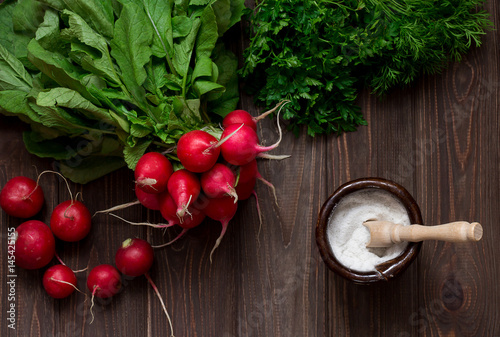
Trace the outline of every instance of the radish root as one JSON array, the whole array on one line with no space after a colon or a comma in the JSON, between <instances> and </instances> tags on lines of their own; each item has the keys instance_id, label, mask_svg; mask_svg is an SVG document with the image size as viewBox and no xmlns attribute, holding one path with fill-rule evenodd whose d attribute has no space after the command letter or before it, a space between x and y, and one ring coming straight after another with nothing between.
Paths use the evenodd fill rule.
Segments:
<instances>
[{"instance_id":1,"label":"radish root","mask_svg":"<svg viewBox=\"0 0 500 337\"><path fill-rule=\"evenodd\" d=\"M95 303L94 300L95 294L98 288L95 284L92 292L91 303L90 311L91 315L91 320L89 324L92 324L94 320L94 316L93 309Z\"/></svg>"},{"instance_id":2,"label":"radish root","mask_svg":"<svg viewBox=\"0 0 500 337\"><path fill-rule=\"evenodd\" d=\"M79 289L74 285L72 283L61 280L54 279L53 277L48 278L52 281L61 283L69 285L75 289L77 291L85 295L86 296L88 295L86 294Z\"/></svg>"},{"instance_id":3,"label":"radish root","mask_svg":"<svg viewBox=\"0 0 500 337\"><path fill-rule=\"evenodd\" d=\"M154 224L147 222L132 222L125 219L119 216L112 213L110 213L108 214L123 221L127 223L132 225L143 226L149 226L155 228L166 228L170 227L174 225L173 223L165 224Z\"/></svg>"},{"instance_id":4,"label":"radish root","mask_svg":"<svg viewBox=\"0 0 500 337\"><path fill-rule=\"evenodd\" d=\"M278 108L282 105L285 104L289 103L291 101L286 100L282 100L284 101L279 102L275 107L265 112L258 116L253 118L255 120L253 121L258 121L266 117L270 114L272 113Z\"/></svg>"},{"instance_id":5,"label":"radish root","mask_svg":"<svg viewBox=\"0 0 500 337\"><path fill-rule=\"evenodd\" d=\"M94 216L100 213L108 213L119 210L127 208L141 203L139 202L141 201L137 200L132 202L131 202L120 205L115 206L108 209L97 211L95 212L93 216Z\"/></svg>"},{"instance_id":6,"label":"radish root","mask_svg":"<svg viewBox=\"0 0 500 337\"><path fill-rule=\"evenodd\" d=\"M188 229L183 229L179 235L177 237L170 241L166 243L160 245L152 246L152 248L161 248L170 245L175 242L187 233Z\"/></svg>"},{"instance_id":7,"label":"radish root","mask_svg":"<svg viewBox=\"0 0 500 337\"><path fill-rule=\"evenodd\" d=\"M165 305L163 300L155 284L152 280L148 273L146 273L144 274L148 281L151 285L156 294L159 299L162 306L164 312L168 320L170 327L171 333L171 337L175 337L173 333L173 328L172 324L171 319Z\"/></svg>"}]
</instances>

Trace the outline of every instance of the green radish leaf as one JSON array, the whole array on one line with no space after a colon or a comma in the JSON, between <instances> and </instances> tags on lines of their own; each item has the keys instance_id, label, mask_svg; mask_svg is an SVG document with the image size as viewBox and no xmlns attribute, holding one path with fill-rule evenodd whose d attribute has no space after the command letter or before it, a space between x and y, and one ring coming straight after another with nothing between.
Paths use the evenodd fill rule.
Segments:
<instances>
[{"instance_id":1,"label":"green radish leaf","mask_svg":"<svg viewBox=\"0 0 500 337\"><path fill-rule=\"evenodd\" d=\"M125 166L126 164L123 158L118 156L108 156L110 155L102 156L93 155L88 157L78 157L72 160L68 160L60 162L60 170L63 175L75 183L84 184L97 179Z\"/></svg>"},{"instance_id":2,"label":"green radish leaf","mask_svg":"<svg viewBox=\"0 0 500 337\"><path fill-rule=\"evenodd\" d=\"M201 78L205 78L212 79L214 74L214 65L211 58L203 56L198 59L195 65L195 67L191 76L191 82L194 83L197 79Z\"/></svg>"},{"instance_id":3,"label":"green radish leaf","mask_svg":"<svg viewBox=\"0 0 500 337\"><path fill-rule=\"evenodd\" d=\"M218 25L214 11L211 6L207 6L203 11L200 18L201 22L201 26L196 41L196 61L202 58L206 58L210 57L218 38Z\"/></svg>"},{"instance_id":4,"label":"green radish leaf","mask_svg":"<svg viewBox=\"0 0 500 337\"><path fill-rule=\"evenodd\" d=\"M107 41L104 37L93 30L81 16L69 11L65 10L61 13L67 20L69 27L61 31L61 37L69 41L77 41L86 46L90 47L92 49L79 49L82 53L80 62L83 68L94 73L105 77L118 85L122 82L115 70L115 67L110 55Z\"/></svg>"},{"instance_id":5,"label":"green radish leaf","mask_svg":"<svg viewBox=\"0 0 500 337\"><path fill-rule=\"evenodd\" d=\"M217 0L212 6L216 17L217 29L219 36L223 36L221 35L228 30L231 24L231 19L232 15L231 10L231 0Z\"/></svg>"},{"instance_id":6,"label":"green radish leaf","mask_svg":"<svg viewBox=\"0 0 500 337\"><path fill-rule=\"evenodd\" d=\"M42 158L53 158L56 160L67 160L76 155L76 151L73 149L77 144L73 139L66 137L59 139L45 139L35 131L23 132L23 140L28 152Z\"/></svg>"},{"instance_id":7,"label":"green radish leaf","mask_svg":"<svg viewBox=\"0 0 500 337\"><path fill-rule=\"evenodd\" d=\"M25 91L13 90L6 90L4 91L0 91L0 107L5 111L2 111L3 114L15 116L16 115L23 115L27 117L31 120L40 124L41 120L35 111L31 109L28 103L28 95Z\"/></svg>"},{"instance_id":8,"label":"green radish leaf","mask_svg":"<svg viewBox=\"0 0 500 337\"><path fill-rule=\"evenodd\" d=\"M216 0L190 0L189 3L190 6L205 6L210 4L214 2Z\"/></svg>"},{"instance_id":9,"label":"green radish leaf","mask_svg":"<svg viewBox=\"0 0 500 337\"><path fill-rule=\"evenodd\" d=\"M64 132L67 134L80 134L85 132L87 128L84 126L84 122L76 116L70 114L63 109L53 106L42 106L29 102L30 107L38 114L41 122L44 126L51 127L55 128Z\"/></svg>"},{"instance_id":10,"label":"green radish leaf","mask_svg":"<svg viewBox=\"0 0 500 337\"><path fill-rule=\"evenodd\" d=\"M30 61L46 75L59 84L60 86L69 88L79 92L81 95L95 104L99 103L97 99L90 94L85 86L81 83L81 79L85 74L77 67L70 62L59 53L47 51L34 39L28 44L28 57Z\"/></svg>"},{"instance_id":11,"label":"green radish leaf","mask_svg":"<svg viewBox=\"0 0 500 337\"><path fill-rule=\"evenodd\" d=\"M76 91L66 88L55 88L45 92L40 92L37 98L37 104L41 106L49 107L53 106L58 107L62 107L76 110L86 117L95 120L110 124L115 123L107 110L97 107L83 97Z\"/></svg>"},{"instance_id":12,"label":"green radish leaf","mask_svg":"<svg viewBox=\"0 0 500 337\"><path fill-rule=\"evenodd\" d=\"M193 26L193 22L192 19L186 16L176 16L172 18L172 36L174 39L177 38L186 37L190 32Z\"/></svg>"},{"instance_id":13,"label":"green radish leaf","mask_svg":"<svg viewBox=\"0 0 500 337\"><path fill-rule=\"evenodd\" d=\"M132 170L134 170L139 160L146 151L147 149L150 145L152 141L143 139L137 144L133 147L128 146L126 145L123 150L124 158L125 162L126 162L128 167Z\"/></svg>"},{"instance_id":14,"label":"green radish leaf","mask_svg":"<svg viewBox=\"0 0 500 337\"><path fill-rule=\"evenodd\" d=\"M219 71L217 83L225 87L225 91L221 93L219 92L211 92L207 94L208 106L208 110L223 117L235 109L239 100L239 86L237 73L238 61L235 55L231 51L224 49L223 45L219 44L214 51L215 56L214 61Z\"/></svg>"},{"instance_id":15,"label":"green radish leaf","mask_svg":"<svg viewBox=\"0 0 500 337\"><path fill-rule=\"evenodd\" d=\"M165 86L168 81L167 76L168 72L165 66L164 62L158 62L155 60L147 64L145 68L148 76L144 84L144 88L153 94L157 94L161 92L160 90Z\"/></svg>"},{"instance_id":16,"label":"green radish leaf","mask_svg":"<svg viewBox=\"0 0 500 337\"><path fill-rule=\"evenodd\" d=\"M14 31L22 33L28 35L33 38L38 26L43 22L45 6L39 2L35 0L19 0L12 14L12 20Z\"/></svg>"},{"instance_id":17,"label":"green radish leaf","mask_svg":"<svg viewBox=\"0 0 500 337\"><path fill-rule=\"evenodd\" d=\"M191 61L193 51L195 44L198 31L201 25L200 19L196 18L193 22L193 26L191 31L186 37L181 39L179 43L174 44L174 54L173 63L178 73L182 78L186 78L189 68Z\"/></svg>"},{"instance_id":18,"label":"green radish leaf","mask_svg":"<svg viewBox=\"0 0 500 337\"><path fill-rule=\"evenodd\" d=\"M21 62L12 54L5 48L0 44L0 90L19 90L27 92L31 90L33 84L32 82L32 78L26 70Z\"/></svg>"},{"instance_id":19,"label":"green radish leaf","mask_svg":"<svg viewBox=\"0 0 500 337\"><path fill-rule=\"evenodd\" d=\"M36 0L47 5L59 11L68 10L73 12L82 17L86 18L86 21L89 22L90 26L100 34L108 38L113 38L113 32L114 14L112 1L92 0Z\"/></svg>"},{"instance_id":20,"label":"green radish leaf","mask_svg":"<svg viewBox=\"0 0 500 337\"><path fill-rule=\"evenodd\" d=\"M145 98L145 91L142 85L145 82L147 75L144 65L149 61L152 54L150 46L153 39L153 32L147 16L141 8L133 3L127 3L122 9L120 18L115 22L115 35L111 43L111 54L115 59L118 65L121 70L122 80L126 87L138 103L142 104L141 109L148 105Z\"/></svg>"},{"instance_id":21,"label":"green radish leaf","mask_svg":"<svg viewBox=\"0 0 500 337\"><path fill-rule=\"evenodd\" d=\"M58 13L54 9L49 9L45 11L44 20L38 27L35 36L36 39L44 49L55 51L60 47L60 30L59 28L60 22Z\"/></svg>"},{"instance_id":22,"label":"green radish leaf","mask_svg":"<svg viewBox=\"0 0 500 337\"><path fill-rule=\"evenodd\" d=\"M215 92L213 91L222 92L225 90L225 87L221 85L214 82L201 80L199 80L194 83L193 88L198 95L199 96L201 96L210 92Z\"/></svg>"},{"instance_id":23,"label":"green radish leaf","mask_svg":"<svg viewBox=\"0 0 500 337\"><path fill-rule=\"evenodd\" d=\"M13 13L18 2L11 1L7 1L0 4L0 44L12 54L16 56L27 67L27 46L32 37L27 34L14 32L13 21Z\"/></svg>"},{"instance_id":24,"label":"green radish leaf","mask_svg":"<svg viewBox=\"0 0 500 337\"><path fill-rule=\"evenodd\" d=\"M173 37L172 10L174 2L173 0L142 0L143 6L149 20L150 21L154 31L153 43L151 47L153 55L159 58L167 57L169 60L173 54Z\"/></svg>"}]
</instances>

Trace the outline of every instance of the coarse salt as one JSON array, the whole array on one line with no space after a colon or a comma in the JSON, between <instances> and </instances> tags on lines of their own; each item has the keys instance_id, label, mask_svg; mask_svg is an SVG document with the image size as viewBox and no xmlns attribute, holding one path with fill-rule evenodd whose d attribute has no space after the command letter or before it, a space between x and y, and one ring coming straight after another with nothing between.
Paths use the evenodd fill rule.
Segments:
<instances>
[{"instance_id":1,"label":"coarse salt","mask_svg":"<svg viewBox=\"0 0 500 337\"><path fill-rule=\"evenodd\" d=\"M370 230L362 224L368 220L390 221L397 224L410 225L410 220L406 209L399 199L386 191L373 188L369 188L352 193L344 197L333 210L328 222L327 236L333 253L339 262L346 267L353 270L362 272L375 271L377 265L399 256L405 249L408 243L404 242L385 248L367 248L366 244L370 241Z\"/></svg>"}]
</instances>

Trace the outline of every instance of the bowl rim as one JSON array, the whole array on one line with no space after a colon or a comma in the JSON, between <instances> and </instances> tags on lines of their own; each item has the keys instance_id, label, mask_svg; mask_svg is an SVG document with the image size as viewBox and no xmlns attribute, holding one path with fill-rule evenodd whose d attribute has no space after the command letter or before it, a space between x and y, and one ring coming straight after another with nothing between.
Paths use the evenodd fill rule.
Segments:
<instances>
[{"instance_id":1,"label":"bowl rim","mask_svg":"<svg viewBox=\"0 0 500 337\"><path fill-rule=\"evenodd\" d=\"M342 198L354 192L364 189L371 189L371 188L384 190L392 194L400 200L407 210L411 224L423 224L422 218L419 206L412 196L404 187L397 183L383 178L375 177L367 177L349 181L343 184L331 195L328 198L321 207L316 225L316 242L323 260L328 268L344 278L359 284L369 284L382 281L389 281L402 273L416 258L421 248L422 242L418 242L414 243L410 242L402 254L394 258L376 266L376 270L369 272L362 272L350 269L341 264L335 257L331 249L327 236L328 220L332 212Z\"/></svg>"}]
</instances>

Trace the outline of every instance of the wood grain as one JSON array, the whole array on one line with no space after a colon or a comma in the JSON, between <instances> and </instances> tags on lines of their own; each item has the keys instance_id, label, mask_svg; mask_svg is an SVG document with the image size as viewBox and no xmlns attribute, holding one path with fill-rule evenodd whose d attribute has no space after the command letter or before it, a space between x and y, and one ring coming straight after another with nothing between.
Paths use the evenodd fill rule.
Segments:
<instances>
[{"instance_id":1,"label":"wood grain","mask_svg":"<svg viewBox=\"0 0 500 337\"><path fill-rule=\"evenodd\" d=\"M242 203L211 263L209 253L222 228L218 222L208 220L171 246L157 250L151 277L158 287L172 318L176 336L230 337L347 336L500 336L500 269L498 261L500 234L498 223L500 216L500 125L499 114L500 80L499 31L492 31L485 36L483 45L467 54L461 63L453 63L440 75L422 77L410 88L397 89L381 100L363 90L358 101L369 124L348 135L309 138L304 131L297 137L286 131L276 154L291 154L292 158L282 161L259 161L259 169L263 177L274 184L278 198L277 205L269 187L259 182L256 189L263 221L260 226L254 197ZM419 203L425 224L434 224L460 220L481 222L485 232L479 243L459 243L425 242L418 258L402 276L388 283L360 287L341 278L325 268L315 244L314 228L321 205L338 186L350 180L370 176L390 179L404 186ZM55 300L46 295L41 285L43 270L28 271L17 268L15 282L16 330L7 328L8 308L7 230L23 222L0 212L1 229L0 252L0 335L8 336L169 336L169 328L159 302L145 278L125 279L121 294L108 301L96 300L94 321L91 325L90 301L77 292L67 299ZM127 237L142 237L157 245L175 237L180 229L172 228L164 234L160 230L128 225L112 217L100 214L94 217L91 234L79 243L57 243L58 254L73 269L91 268L100 263L114 263L114 252ZM37 172L54 168L54 162L30 155L24 148L21 133L26 127L15 119L0 116L0 187L13 176L22 175L36 178ZM122 169L85 186L70 184L73 192L80 192L92 212L134 200L132 171ZM69 197L65 185L56 175L45 175L41 182L46 198L45 208L35 218L48 223L51 209ZM137 205L118 213L130 221L162 222L161 216ZM277 127L271 119L259 123L259 136L268 145L278 140ZM493 0L485 4L496 26L500 24L500 5ZM239 105L256 116L260 111L248 96L243 95ZM78 287L88 294L85 282L88 270L78 274ZM233 50L240 53L246 41L240 40Z\"/></svg>"}]
</instances>

